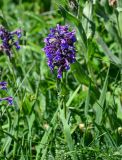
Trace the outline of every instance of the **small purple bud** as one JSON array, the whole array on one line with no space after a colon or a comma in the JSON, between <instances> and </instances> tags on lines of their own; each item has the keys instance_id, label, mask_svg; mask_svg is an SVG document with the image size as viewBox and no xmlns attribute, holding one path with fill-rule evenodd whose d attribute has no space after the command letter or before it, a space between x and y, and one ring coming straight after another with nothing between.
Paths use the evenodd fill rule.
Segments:
<instances>
[{"instance_id":1,"label":"small purple bud","mask_svg":"<svg viewBox=\"0 0 122 160\"><path fill-rule=\"evenodd\" d=\"M22 34L21 35L21 30L17 30L16 33L16 35L19 37L17 38L21 38Z\"/></svg>"},{"instance_id":2,"label":"small purple bud","mask_svg":"<svg viewBox=\"0 0 122 160\"><path fill-rule=\"evenodd\" d=\"M6 90L7 88L7 82L2 81L1 83L0 81L0 85L1 89Z\"/></svg>"},{"instance_id":3,"label":"small purple bud","mask_svg":"<svg viewBox=\"0 0 122 160\"><path fill-rule=\"evenodd\" d=\"M21 49L20 48L19 43L17 40L14 44L17 50Z\"/></svg>"},{"instance_id":4,"label":"small purple bud","mask_svg":"<svg viewBox=\"0 0 122 160\"><path fill-rule=\"evenodd\" d=\"M62 76L62 68L61 66L58 70L58 73L57 78L61 78Z\"/></svg>"},{"instance_id":5,"label":"small purple bud","mask_svg":"<svg viewBox=\"0 0 122 160\"><path fill-rule=\"evenodd\" d=\"M4 98L0 98L0 101L8 101L8 104L11 105L13 104L13 98L11 97L6 97Z\"/></svg>"},{"instance_id":6,"label":"small purple bud","mask_svg":"<svg viewBox=\"0 0 122 160\"><path fill-rule=\"evenodd\" d=\"M7 98L3 98L7 101L8 101L8 104L11 105L13 104L13 98L11 97L5 97Z\"/></svg>"}]
</instances>

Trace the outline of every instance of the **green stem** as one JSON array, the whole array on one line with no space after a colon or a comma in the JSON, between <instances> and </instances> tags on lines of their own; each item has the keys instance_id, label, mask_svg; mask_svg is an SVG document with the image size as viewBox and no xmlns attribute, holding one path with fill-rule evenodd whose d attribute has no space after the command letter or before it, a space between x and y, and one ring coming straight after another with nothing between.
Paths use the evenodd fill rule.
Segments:
<instances>
[{"instance_id":1,"label":"green stem","mask_svg":"<svg viewBox=\"0 0 122 160\"><path fill-rule=\"evenodd\" d=\"M67 113L66 100L66 95L64 91L63 90L66 84L66 73L64 73L62 78L61 81L57 80L57 84L58 98L59 114L63 127L63 131L66 142L69 149L70 153L72 153L71 155L71 159L73 160L77 160L77 156L76 156L74 144L71 134L70 127L68 123Z\"/></svg>"},{"instance_id":2,"label":"green stem","mask_svg":"<svg viewBox=\"0 0 122 160\"><path fill-rule=\"evenodd\" d=\"M66 101L66 97L65 92L63 96L62 94L63 98L62 96L63 100L63 107L64 113L64 117L67 118L67 112ZM62 82L64 88L66 85L66 72L64 72L63 75L62 79L63 81Z\"/></svg>"}]
</instances>

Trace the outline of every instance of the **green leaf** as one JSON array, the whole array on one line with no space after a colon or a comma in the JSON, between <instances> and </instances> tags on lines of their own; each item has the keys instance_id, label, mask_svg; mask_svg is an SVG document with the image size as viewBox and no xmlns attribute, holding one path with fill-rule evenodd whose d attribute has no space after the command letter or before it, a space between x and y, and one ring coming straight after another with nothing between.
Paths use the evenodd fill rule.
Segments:
<instances>
[{"instance_id":1,"label":"green leaf","mask_svg":"<svg viewBox=\"0 0 122 160\"><path fill-rule=\"evenodd\" d=\"M86 98L84 111L85 117L89 116L88 115L88 111L90 102L90 90L91 88L89 86L87 97Z\"/></svg>"},{"instance_id":2,"label":"green leaf","mask_svg":"<svg viewBox=\"0 0 122 160\"><path fill-rule=\"evenodd\" d=\"M81 87L81 86L80 84L69 98L66 104L67 107L69 107L71 103L76 96Z\"/></svg>"},{"instance_id":3,"label":"green leaf","mask_svg":"<svg viewBox=\"0 0 122 160\"><path fill-rule=\"evenodd\" d=\"M73 74L78 81L79 82L82 84L89 85L90 79L86 73L85 72L85 71L80 63L76 62L75 63L71 65L71 69L73 73Z\"/></svg>"},{"instance_id":4,"label":"green leaf","mask_svg":"<svg viewBox=\"0 0 122 160\"><path fill-rule=\"evenodd\" d=\"M83 26L85 29L86 35L87 33L87 38L93 36L95 32L95 25L92 20L93 14L93 2L91 1L87 1L85 4L83 11L83 14L84 18L82 22Z\"/></svg>"},{"instance_id":5,"label":"green leaf","mask_svg":"<svg viewBox=\"0 0 122 160\"><path fill-rule=\"evenodd\" d=\"M5 18L2 18L4 17L0 15L0 24L2 24L5 28L9 29L8 27L7 20L6 22Z\"/></svg>"},{"instance_id":6,"label":"green leaf","mask_svg":"<svg viewBox=\"0 0 122 160\"><path fill-rule=\"evenodd\" d=\"M40 25L44 25L44 21L41 17L37 15L32 12L30 12L26 11L25 13L24 11L24 14L30 17L31 18L32 18L40 23L42 24Z\"/></svg>"},{"instance_id":7,"label":"green leaf","mask_svg":"<svg viewBox=\"0 0 122 160\"><path fill-rule=\"evenodd\" d=\"M120 13L119 11L118 20L119 26L121 38L122 40L122 10Z\"/></svg>"},{"instance_id":8,"label":"green leaf","mask_svg":"<svg viewBox=\"0 0 122 160\"><path fill-rule=\"evenodd\" d=\"M95 103L94 106L93 106L96 112L96 117L95 122L98 124L100 124L102 120L103 111L104 107L103 109L104 105L104 104L106 97L107 88L108 82L108 75L109 71L108 70L106 77L103 87L101 93L100 97L98 101L98 102Z\"/></svg>"},{"instance_id":9,"label":"green leaf","mask_svg":"<svg viewBox=\"0 0 122 160\"><path fill-rule=\"evenodd\" d=\"M106 44L103 40L102 37L100 37L97 33L96 39L97 43L101 46L104 53L107 57L109 57L110 60L115 64L119 66L121 64L120 59L111 52Z\"/></svg>"},{"instance_id":10,"label":"green leaf","mask_svg":"<svg viewBox=\"0 0 122 160\"><path fill-rule=\"evenodd\" d=\"M78 20L80 19L78 19L64 8L60 5L59 7L60 11L64 18L68 18L66 19L68 20L72 23L74 23L77 27L79 31L82 41L85 47L87 48L87 39L86 34L83 27L81 22Z\"/></svg>"},{"instance_id":11,"label":"green leaf","mask_svg":"<svg viewBox=\"0 0 122 160\"><path fill-rule=\"evenodd\" d=\"M74 145L71 135L70 127L68 123L68 121L65 117L64 114L64 110L62 109L60 109L60 117L63 125L63 129L64 135L66 139L67 144L70 151L72 152L71 157L73 160L77 160L76 154L74 150Z\"/></svg>"},{"instance_id":12,"label":"green leaf","mask_svg":"<svg viewBox=\"0 0 122 160\"><path fill-rule=\"evenodd\" d=\"M36 160L40 160L40 155L39 155L42 150L42 157L43 159L46 155L47 151L47 147L46 146L48 145L49 141L49 137L51 133L53 128L51 127L49 127L48 130L46 130L39 144L39 145L36 146L36 150L37 152L36 156ZM58 110L59 110L58 108L56 112L55 112L53 117L51 121L51 124L55 126L56 129L57 125L57 120ZM43 160L42 158L41 160Z\"/></svg>"},{"instance_id":13,"label":"green leaf","mask_svg":"<svg viewBox=\"0 0 122 160\"><path fill-rule=\"evenodd\" d=\"M117 108L117 118L118 118L122 119L122 109L121 105L122 101L122 96L118 98L116 98L116 102L118 107Z\"/></svg>"}]
</instances>

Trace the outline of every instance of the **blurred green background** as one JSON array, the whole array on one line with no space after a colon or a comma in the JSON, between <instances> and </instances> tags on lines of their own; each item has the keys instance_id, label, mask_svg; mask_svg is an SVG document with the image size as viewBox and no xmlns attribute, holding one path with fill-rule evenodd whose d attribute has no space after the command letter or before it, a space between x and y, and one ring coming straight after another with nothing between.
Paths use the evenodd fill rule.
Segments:
<instances>
[{"instance_id":1,"label":"blurred green background","mask_svg":"<svg viewBox=\"0 0 122 160\"><path fill-rule=\"evenodd\" d=\"M0 0L0 24L10 31L18 29L22 29L22 37L20 41L21 48L18 52L13 48L13 59L9 59L4 53L0 52L0 80L8 81L8 92L0 91L0 97L10 95L14 98L14 106L6 106L6 104L0 103L0 160L15 160L60 160L64 159L69 160L71 159L76 160L122 160L122 2L119 0L110 6L111 1L105 0L34 0ZM48 67L45 54L43 50L44 46L44 39L49 33L49 29L55 27L56 24L69 25L71 29L75 29L77 38L76 47L77 51L76 56L77 62L71 65L71 69L66 73L64 73L64 77L61 81L57 80L56 69L53 75ZM67 116L65 117L63 113L62 105L66 107Z\"/></svg>"}]
</instances>

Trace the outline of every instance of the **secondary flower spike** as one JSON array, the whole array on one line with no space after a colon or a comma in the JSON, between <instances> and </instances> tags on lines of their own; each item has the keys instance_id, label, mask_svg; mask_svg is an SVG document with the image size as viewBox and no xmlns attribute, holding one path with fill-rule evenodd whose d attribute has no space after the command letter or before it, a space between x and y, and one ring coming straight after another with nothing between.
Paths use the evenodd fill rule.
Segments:
<instances>
[{"instance_id":1,"label":"secondary flower spike","mask_svg":"<svg viewBox=\"0 0 122 160\"><path fill-rule=\"evenodd\" d=\"M70 68L70 63L74 63L75 61L75 55L76 51L75 49L74 42L76 42L75 31L69 31L69 27L68 25L62 26L58 24L57 25L55 28L50 29L50 34L46 37L44 41L45 43L44 51L45 51L47 59L48 59L48 65L52 71L54 70L55 66L58 68L58 73L57 77L59 78L63 77L62 76L63 71L71 69Z\"/></svg>"},{"instance_id":2,"label":"secondary flower spike","mask_svg":"<svg viewBox=\"0 0 122 160\"><path fill-rule=\"evenodd\" d=\"M20 49L19 42L19 40L21 36L21 30L18 29L18 30L11 32L10 32L3 27L1 25L0 30L0 38L2 43L0 47L2 51L3 50L10 58L12 54L12 48L14 45L17 50ZM17 38L15 38L16 35Z\"/></svg>"}]
</instances>

